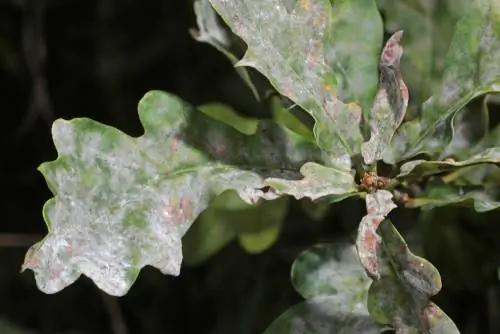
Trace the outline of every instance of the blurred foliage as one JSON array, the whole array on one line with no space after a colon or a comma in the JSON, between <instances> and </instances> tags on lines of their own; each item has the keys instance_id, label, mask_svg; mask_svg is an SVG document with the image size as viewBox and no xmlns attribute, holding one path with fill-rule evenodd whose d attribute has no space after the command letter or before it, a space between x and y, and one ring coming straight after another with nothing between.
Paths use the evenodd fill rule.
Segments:
<instances>
[{"instance_id":1,"label":"blurred foliage","mask_svg":"<svg viewBox=\"0 0 500 334\"><path fill-rule=\"evenodd\" d=\"M147 4L110 1L39 1L45 5L42 11L32 2L5 0L0 2L0 64L4 118L1 123L4 157L17 157L2 166L5 177L1 180L8 197L1 205L4 216L2 232L45 233L39 212L42 204L50 195L43 180L34 169L39 162L55 158L47 119L84 116L103 121L130 133L141 134L136 112L136 103L146 90L157 88L175 93L194 105L204 105L216 101L230 106L244 115L256 118L271 118L275 96L269 101L269 83L250 68L261 102L233 69L230 61L210 47L193 40L187 32L196 26L192 2L154 1ZM279 238L275 244L260 255L247 255L235 241L231 241L211 258L196 268L183 267L181 278L174 279L165 277L153 270L144 270L130 294L118 301L130 333L261 333L279 315L301 299L289 282L289 270L296 256L316 242L328 242L342 236L352 240L364 207L353 200L332 205L326 214L308 216L297 200L291 200ZM500 296L497 268L500 264L498 215L496 211L478 214L470 210L453 207L417 212L399 208L390 214L394 223L416 253L430 260L440 270L444 289L433 299L454 320L462 333L495 333L499 332ZM62 333L109 333L113 331L114 313L100 297L96 287L87 280L81 280L66 291L53 296L42 295L36 288L31 274L17 274L25 249L2 248L0 273L1 317L15 328L27 328L25 332ZM387 34L403 28L405 32L403 73L413 73L415 67L424 75L404 77L411 91L409 119L418 115L418 107L431 93L430 88L442 70L444 53L451 38L453 24L462 13L461 1L399 1L379 0ZM498 179L497 166L489 166L475 179L471 170L455 177L465 183L482 184L482 178ZM488 104L490 146L499 123L497 99L489 99ZM289 101L283 98L280 104L310 124L310 119ZM479 97L467 106L472 114L481 114L484 97ZM46 51L45 62L32 61L25 53L42 53ZM40 93L40 75L48 81L46 95ZM42 21L43 34L33 34L33 23ZM32 120L30 129L19 134L19 127L27 119ZM239 58L243 49L240 39L228 32L229 38L239 45ZM34 50L30 47L41 42L46 46ZM196 318L196 322L184 322L185 317ZM35 104L37 112L29 112Z\"/></svg>"}]
</instances>

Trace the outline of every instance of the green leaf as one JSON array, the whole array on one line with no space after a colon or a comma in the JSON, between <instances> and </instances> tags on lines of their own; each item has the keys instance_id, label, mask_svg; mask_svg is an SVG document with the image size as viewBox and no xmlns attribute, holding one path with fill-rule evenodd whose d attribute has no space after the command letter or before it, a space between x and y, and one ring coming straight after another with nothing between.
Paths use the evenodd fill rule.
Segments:
<instances>
[{"instance_id":1,"label":"green leaf","mask_svg":"<svg viewBox=\"0 0 500 334\"><path fill-rule=\"evenodd\" d=\"M267 179L265 184L273 188L275 194L288 194L293 196L297 199L307 197L313 200L327 196L331 198L339 197L343 199L351 195L353 196L357 194L357 186L355 182L353 173L351 171L323 166L313 162L304 164L300 171L304 178L300 180L288 180L276 178L271 178Z\"/></svg>"},{"instance_id":2,"label":"green leaf","mask_svg":"<svg viewBox=\"0 0 500 334\"><path fill-rule=\"evenodd\" d=\"M380 333L381 328L368 316L364 314L360 314L355 311L347 314L342 312L344 305L338 300L336 296L318 296L293 306L274 321L266 330L263 334L282 334L286 333L295 334L330 333L353 333L376 334Z\"/></svg>"},{"instance_id":3,"label":"green leaf","mask_svg":"<svg viewBox=\"0 0 500 334\"><path fill-rule=\"evenodd\" d=\"M497 200L496 194L492 194L492 189L484 187L479 187L469 190L465 188L446 184L441 182L436 181L427 184L425 189L413 198L412 198L404 205L409 208L413 208L422 207L423 210L430 210L436 207L440 207L455 204L459 204L472 207L478 212L484 212L500 208L500 201Z\"/></svg>"},{"instance_id":4,"label":"green leaf","mask_svg":"<svg viewBox=\"0 0 500 334\"><path fill-rule=\"evenodd\" d=\"M296 179L300 178L298 170L306 161L320 161L320 152L312 145L272 122L261 122L256 133L251 136L246 136L190 107L174 96L162 92L154 91L146 94L139 104L139 116L145 130L144 136L133 138L113 128L88 119L56 120L52 128L53 139L58 152L58 158L39 167L55 197L45 204L43 212L50 233L27 252L23 269L33 269L38 287L46 293L55 293L70 285L82 274L92 279L99 288L112 295L124 295L136 279L141 268L148 264L167 274L178 276L182 260L181 239L196 218L215 196L229 189L234 189L246 203L256 203L260 198L273 199L279 196L271 190L264 189L265 179L271 176Z\"/></svg>"},{"instance_id":5,"label":"green leaf","mask_svg":"<svg viewBox=\"0 0 500 334\"><path fill-rule=\"evenodd\" d=\"M379 6L384 14L385 29L390 32L405 30L405 55L401 64L402 72L406 74L405 80L411 94L410 104L419 105L433 93L432 88L438 83L443 71L444 63L443 61L452 36L454 26L458 17L466 13L465 4L469 0L442 0L438 2L433 0L378 0Z\"/></svg>"},{"instance_id":6,"label":"green leaf","mask_svg":"<svg viewBox=\"0 0 500 334\"><path fill-rule=\"evenodd\" d=\"M383 161L389 164L394 165L402 160L403 155L405 154L406 150L410 143L418 139L420 131L420 127L418 120L414 120L403 123L391 140L383 155Z\"/></svg>"},{"instance_id":7,"label":"green leaf","mask_svg":"<svg viewBox=\"0 0 500 334\"><path fill-rule=\"evenodd\" d=\"M374 193L368 193L365 198L367 213L360 222L358 229L356 244L358 255L363 266L371 277L378 278L380 277L379 266L379 261L377 251L380 245L381 239L377 233L378 226L395 207L397 206L392 202L393 194L386 190L378 190Z\"/></svg>"},{"instance_id":8,"label":"green leaf","mask_svg":"<svg viewBox=\"0 0 500 334\"><path fill-rule=\"evenodd\" d=\"M259 122L258 119L246 117L242 116L237 113L230 107L226 105L219 103L209 103L197 107L198 110L204 113L214 119L218 121L226 124L247 135L254 134L257 130Z\"/></svg>"},{"instance_id":9,"label":"green leaf","mask_svg":"<svg viewBox=\"0 0 500 334\"><path fill-rule=\"evenodd\" d=\"M236 65L238 58L230 51L231 41L227 31L219 24L216 13L213 9L208 0L196 0L194 3L194 10L198 27L199 30L191 29L190 32L194 39L200 42L206 43L212 46L227 57L233 65ZM260 96L257 89L253 83L246 68L242 67L236 67L236 71L251 90L256 99L260 101Z\"/></svg>"},{"instance_id":10,"label":"green leaf","mask_svg":"<svg viewBox=\"0 0 500 334\"><path fill-rule=\"evenodd\" d=\"M378 252L380 267L380 279L374 281L370 287L368 298L368 309L373 319L382 324L387 324L392 326L402 333L459 333L452 321L436 306L430 302L430 298L438 293L441 289L441 278L436 268L428 261L412 254L404 240L389 220L385 220L379 225L378 233L382 241Z\"/></svg>"},{"instance_id":11,"label":"green leaf","mask_svg":"<svg viewBox=\"0 0 500 334\"><path fill-rule=\"evenodd\" d=\"M361 152L366 164L371 164L376 161L381 160L385 151L398 128L401 124L405 115L409 97L407 88L402 78L401 72L399 68L403 50L400 41L403 35L403 31L399 31L390 37L381 53L379 68L380 68L380 75L379 88L373 105L371 109L371 136L368 142L363 143L361 147Z\"/></svg>"},{"instance_id":12,"label":"green leaf","mask_svg":"<svg viewBox=\"0 0 500 334\"><path fill-rule=\"evenodd\" d=\"M184 263L191 265L197 265L214 255L237 237L245 250L253 253L259 253L272 246L277 239L288 208L288 198L283 197L270 201L262 201L254 205L249 204L240 199L237 193L233 191L226 191L215 198L208 208L200 214L193 225L183 238L183 251Z\"/></svg>"},{"instance_id":13,"label":"green leaf","mask_svg":"<svg viewBox=\"0 0 500 334\"><path fill-rule=\"evenodd\" d=\"M361 108L355 104L343 104L338 98L352 99L361 104L370 94L375 92L377 80L377 68L376 57L382 32L380 16L373 1L334 1L334 9L329 0L317 0L300 2L295 5L293 12L289 12L282 0L256 0L234 1L210 0L216 10L235 33L247 43L248 49L243 59L237 65L254 67L267 77L276 89L312 115L316 122L314 132L318 144L330 157L329 164L345 168L350 168L350 157L358 153L362 137L359 125L361 118ZM361 20L351 13L359 14L365 19ZM351 33L353 29L357 31L356 37Z\"/></svg>"},{"instance_id":14,"label":"green leaf","mask_svg":"<svg viewBox=\"0 0 500 334\"><path fill-rule=\"evenodd\" d=\"M281 226L285 218L287 212L289 200L288 198L279 198L273 201L266 201L262 203L259 208L261 210L253 210L248 213L250 217L251 213L254 217L254 221L250 222L243 228L239 228L238 240L240 244L247 252L256 254L264 251L274 245L278 238L281 231ZM250 219L241 215L239 224L243 225L245 220ZM246 216L246 212L242 214Z\"/></svg>"},{"instance_id":15,"label":"green leaf","mask_svg":"<svg viewBox=\"0 0 500 334\"><path fill-rule=\"evenodd\" d=\"M296 291L300 293L306 300L317 296L324 295L335 296L340 304L343 305L343 311L350 312L355 309L359 310L364 308L369 285L371 281L367 276L364 269L360 263L353 245L337 242L339 243L322 244L316 245L302 252L296 259L292 267L291 274L292 282Z\"/></svg>"},{"instance_id":16,"label":"green leaf","mask_svg":"<svg viewBox=\"0 0 500 334\"><path fill-rule=\"evenodd\" d=\"M308 217L314 221L321 221L328 213L331 207L330 203L327 199L313 201L309 199L305 198L300 201L302 210L308 215Z\"/></svg>"},{"instance_id":17,"label":"green leaf","mask_svg":"<svg viewBox=\"0 0 500 334\"><path fill-rule=\"evenodd\" d=\"M445 68L441 84L436 90L435 94L424 104L421 121L421 133L418 140L410 144L409 148L403 158L408 158L423 153L431 155L442 150L451 140L453 132L452 125L456 113L475 97L491 92L500 92L500 68L498 60L500 56L500 4L494 0L478 0L473 2L465 15L456 25L454 35L445 62ZM430 142L427 138L433 138Z\"/></svg>"},{"instance_id":18,"label":"green leaf","mask_svg":"<svg viewBox=\"0 0 500 334\"><path fill-rule=\"evenodd\" d=\"M414 160L401 165L400 172L397 177L399 179L404 179L409 177L414 178L423 177L446 172L451 172L458 169L480 164L500 164L500 147L488 149L474 156L467 160L457 162L452 160L438 161Z\"/></svg>"},{"instance_id":19,"label":"green leaf","mask_svg":"<svg viewBox=\"0 0 500 334\"><path fill-rule=\"evenodd\" d=\"M439 160L449 157L454 157L464 161L480 151L473 150L484 136L489 132L489 112L487 104L488 96L483 99L482 107L476 108L471 103L460 112L458 112L453 125L454 131L452 140L443 152L439 155Z\"/></svg>"},{"instance_id":20,"label":"green leaf","mask_svg":"<svg viewBox=\"0 0 500 334\"><path fill-rule=\"evenodd\" d=\"M296 133L313 142L314 142L314 135L311 129L307 125L303 123L287 109L283 107L280 97L274 96L271 100L271 111L273 115L273 119L277 122L283 125L292 131Z\"/></svg>"}]
</instances>

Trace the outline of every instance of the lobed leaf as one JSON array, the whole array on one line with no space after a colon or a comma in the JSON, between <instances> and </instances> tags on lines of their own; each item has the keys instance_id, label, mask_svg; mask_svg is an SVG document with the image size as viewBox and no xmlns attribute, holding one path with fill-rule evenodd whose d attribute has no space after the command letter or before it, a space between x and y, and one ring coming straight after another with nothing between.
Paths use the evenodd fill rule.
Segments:
<instances>
[{"instance_id":1,"label":"lobed leaf","mask_svg":"<svg viewBox=\"0 0 500 334\"><path fill-rule=\"evenodd\" d=\"M155 91L146 94L139 104L139 116L145 130L145 134L135 139L113 128L88 119L58 120L53 123L52 133L58 156L56 160L42 164L39 168L55 196L45 204L43 211L49 234L27 252L23 269L33 269L38 287L45 293L55 293L70 285L82 274L92 279L99 288L112 295L124 295L136 279L141 268L150 264L166 274L178 275L182 261L181 239L196 218L215 196L229 189L234 189L245 202L254 203L263 198L273 199L279 196L271 190L263 188L267 177L300 178L298 170L306 161L321 161L319 149L293 133L271 122L261 122L253 135L247 136L193 109L172 95Z\"/></svg>"},{"instance_id":2,"label":"lobed leaf","mask_svg":"<svg viewBox=\"0 0 500 334\"><path fill-rule=\"evenodd\" d=\"M402 179L410 177L414 178L423 177L446 172L450 172L462 168L482 164L500 164L500 147L493 147L495 148L490 148L474 156L467 160L457 162L452 160L438 161L414 160L406 163L401 166L399 174L397 176L398 179Z\"/></svg>"},{"instance_id":3,"label":"lobed leaf","mask_svg":"<svg viewBox=\"0 0 500 334\"><path fill-rule=\"evenodd\" d=\"M246 0L242 1L210 0L216 10L235 33L247 43L248 49L243 59L237 65L254 67L267 77L275 88L313 116L315 120L314 134L318 144L330 157L328 163L345 169L350 167L350 157L358 153L363 138L359 126L361 118L361 108L356 104L344 104L338 100L344 98L362 104L376 91L377 66L375 58L382 32L381 18L373 1L335 1L333 7L329 0L298 1L290 12L291 4L284 4L282 0ZM352 31L357 31L357 38L353 38ZM360 21L359 15L366 19Z\"/></svg>"},{"instance_id":4,"label":"lobed leaf","mask_svg":"<svg viewBox=\"0 0 500 334\"><path fill-rule=\"evenodd\" d=\"M336 296L317 296L308 300L293 306L274 321L266 330L263 334L279 334L288 333L293 334L326 333L357 333L376 334L380 333L381 328L367 315L354 312L348 314L342 313L344 306Z\"/></svg>"},{"instance_id":5,"label":"lobed leaf","mask_svg":"<svg viewBox=\"0 0 500 334\"><path fill-rule=\"evenodd\" d=\"M430 298L438 293L441 288L441 279L438 271L430 262L411 253L405 241L388 219L380 224L378 231L381 239L379 251L380 278L374 281L370 287L368 297L368 309L373 319L382 324L387 324L397 329L397 333L458 333L456 326L439 308L430 302Z\"/></svg>"},{"instance_id":6,"label":"lobed leaf","mask_svg":"<svg viewBox=\"0 0 500 334\"><path fill-rule=\"evenodd\" d=\"M390 37L382 51L379 67L380 71L380 78L378 92L371 110L371 136L368 142L363 143L361 147L361 152L366 164L371 164L374 162L382 159L384 153L395 133L401 124L405 115L409 97L408 90L402 78L401 72L399 68L403 50L400 41L403 35L403 31L399 31Z\"/></svg>"},{"instance_id":7,"label":"lobed leaf","mask_svg":"<svg viewBox=\"0 0 500 334\"><path fill-rule=\"evenodd\" d=\"M437 182L428 183L425 189L407 202L405 206L409 208L415 208L420 207L424 210L429 210L433 208L456 204L460 204L472 207L478 212L484 212L494 210L500 208L500 202L492 191L493 190L486 187L476 187L469 190L463 187L455 186L435 181Z\"/></svg>"},{"instance_id":8,"label":"lobed leaf","mask_svg":"<svg viewBox=\"0 0 500 334\"><path fill-rule=\"evenodd\" d=\"M445 66L442 81L435 94L424 103L420 127L421 131L419 139L411 143L403 159L423 153L431 155L441 151L451 140L453 133L452 123L456 113L475 97L488 93L500 91L500 69L498 59L500 59L500 4L495 0L477 0L470 3L470 7L465 15L457 24L445 61Z\"/></svg>"},{"instance_id":9,"label":"lobed leaf","mask_svg":"<svg viewBox=\"0 0 500 334\"><path fill-rule=\"evenodd\" d=\"M360 263L356 253L355 247L349 244L337 242L338 243L322 244L316 245L302 252L295 260L291 272L291 277L295 290L307 299L322 295L335 295L340 304L344 305L344 310L349 311L363 309L370 280Z\"/></svg>"},{"instance_id":10,"label":"lobed leaf","mask_svg":"<svg viewBox=\"0 0 500 334\"><path fill-rule=\"evenodd\" d=\"M377 279L380 277L379 266L380 266L377 252L380 245L381 239L377 232L379 225L396 206L392 200L393 194L386 190L378 190L374 193L367 193L365 199L366 203L367 213L360 222L357 235L356 246L359 258L364 268L370 276Z\"/></svg>"},{"instance_id":11,"label":"lobed leaf","mask_svg":"<svg viewBox=\"0 0 500 334\"><path fill-rule=\"evenodd\" d=\"M349 170L344 170L325 166L312 162L308 162L301 167L300 171L304 178L300 180L288 180L277 178L269 178L265 181L265 185L272 187L275 193L280 195L285 194L293 195L297 199L307 197L313 200L327 196L332 199L338 197L343 199L351 195L353 196L358 194L357 190L357 186L355 182L353 173Z\"/></svg>"}]
</instances>

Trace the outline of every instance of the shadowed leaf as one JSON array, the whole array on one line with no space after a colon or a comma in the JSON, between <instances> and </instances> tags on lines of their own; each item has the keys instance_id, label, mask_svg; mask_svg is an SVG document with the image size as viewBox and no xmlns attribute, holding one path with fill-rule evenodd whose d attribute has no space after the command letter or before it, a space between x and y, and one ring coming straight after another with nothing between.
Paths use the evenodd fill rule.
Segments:
<instances>
[{"instance_id":1,"label":"shadowed leaf","mask_svg":"<svg viewBox=\"0 0 500 334\"><path fill-rule=\"evenodd\" d=\"M272 201L262 201L254 205L249 204L240 199L235 191L226 191L215 198L208 208L200 214L193 225L183 238L183 250L184 262L190 265L197 265L214 255L237 237L246 251L254 253L262 252L274 244L279 234L288 206L288 199L283 197Z\"/></svg>"},{"instance_id":2,"label":"shadowed leaf","mask_svg":"<svg viewBox=\"0 0 500 334\"><path fill-rule=\"evenodd\" d=\"M410 177L412 178L416 178L428 176L445 172L451 172L458 169L480 164L500 164L500 147L488 149L474 156L467 160L457 162L452 160L438 161L414 160L401 165L400 172L396 178L402 179Z\"/></svg>"},{"instance_id":3,"label":"shadowed leaf","mask_svg":"<svg viewBox=\"0 0 500 334\"><path fill-rule=\"evenodd\" d=\"M43 212L49 231L48 235L27 252L23 269L33 269L38 287L46 293L55 293L70 285L82 274L92 279L99 288L112 295L124 295L136 279L141 268L149 264L168 274L178 276L182 260L181 239L196 218L215 196L229 189L234 189L245 202L254 203L263 198L272 199L279 196L271 191L260 190L269 176L300 179L299 168L307 161L319 161L320 152L309 142L272 122L261 122L253 135L247 136L193 109L175 97L165 93L154 91L146 94L139 104L139 116L145 130L145 135L133 138L113 128L88 119L56 120L52 128L52 136L58 152L57 160L42 164L39 168L55 196L45 204Z\"/></svg>"},{"instance_id":4,"label":"shadowed leaf","mask_svg":"<svg viewBox=\"0 0 500 334\"><path fill-rule=\"evenodd\" d=\"M263 334L281 334L285 333L296 334L329 333L355 333L376 334L380 333L381 327L375 323L363 311L361 314L354 310L349 313L344 313L345 307L335 296L318 296L293 306L274 321L266 330Z\"/></svg>"},{"instance_id":5,"label":"shadowed leaf","mask_svg":"<svg viewBox=\"0 0 500 334\"><path fill-rule=\"evenodd\" d=\"M489 92L500 92L500 3L495 0L478 0L470 3L470 7L456 26L449 50L445 59L445 67L441 83L432 97L424 103L421 121L421 132L418 140L410 144L404 158L408 158L421 153L432 155L443 150L451 142L453 130L451 126L456 113L474 98Z\"/></svg>"},{"instance_id":6,"label":"shadowed leaf","mask_svg":"<svg viewBox=\"0 0 500 334\"><path fill-rule=\"evenodd\" d=\"M302 252L296 259L292 267L291 274L292 282L296 290L306 299L322 295L326 295L335 296L340 304L345 305L344 310L361 310L365 308L366 296L370 282L363 267L361 266L354 246L346 243L329 243L316 245Z\"/></svg>"},{"instance_id":7,"label":"shadowed leaf","mask_svg":"<svg viewBox=\"0 0 500 334\"><path fill-rule=\"evenodd\" d=\"M358 153L362 137L359 126L361 118L361 108L355 104L343 104L338 98L361 103L376 91L377 65L376 61L382 29L380 16L373 1L337 1L333 2L334 10L329 0L302 1L295 4L292 12L289 5L285 6L282 0L248 0L242 1L210 0L214 7L234 32L247 43L248 49L244 57L237 65L254 67L267 77L276 89L312 115L316 121L314 132L318 144L330 157L328 164L344 168L350 168L350 157ZM338 31L350 31L340 35ZM354 36L351 29L359 32ZM360 21L359 15L366 19Z\"/></svg>"},{"instance_id":8,"label":"shadowed leaf","mask_svg":"<svg viewBox=\"0 0 500 334\"><path fill-rule=\"evenodd\" d=\"M194 3L194 10L198 27L199 30L191 29L190 32L194 39L200 42L206 43L212 46L227 57L234 66L238 62L238 58L230 51L231 43L228 33L223 27L221 27L218 21L217 15L210 4L209 0L196 0ZM256 99L260 101L260 97L258 91L252 81L246 68L242 67L236 67L236 71L251 90Z\"/></svg>"},{"instance_id":9,"label":"shadowed leaf","mask_svg":"<svg viewBox=\"0 0 500 334\"><path fill-rule=\"evenodd\" d=\"M497 209L500 207L500 202L494 192L495 188L479 187L474 187L470 189L462 187L445 184L441 182L431 182L433 183L428 183L425 189L413 198L412 198L404 205L409 208L414 208L421 207L425 210L429 210L436 207L440 207L455 204L459 204L472 207L478 212L484 212Z\"/></svg>"},{"instance_id":10,"label":"shadowed leaf","mask_svg":"<svg viewBox=\"0 0 500 334\"><path fill-rule=\"evenodd\" d=\"M379 86L378 91L371 109L371 136L368 142L362 143L361 150L365 163L369 164L382 159L384 153L405 115L409 97L407 88L402 78L401 72L399 68L400 64L400 60L403 54L403 47L399 44L404 32L400 31L390 37L381 53L379 68L380 72Z\"/></svg>"},{"instance_id":11,"label":"shadowed leaf","mask_svg":"<svg viewBox=\"0 0 500 334\"><path fill-rule=\"evenodd\" d=\"M441 288L441 278L438 271L430 262L411 253L402 237L388 219L379 225L378 233L382 241L378 250L380 267L380 279L373 282L369 289L368 302L368 309L373 319L382 324L387 324L396 328L398 333L459 333L455 325L439 308L430 302L430 298L438 293Z\"/></svg>"}]
</instances>

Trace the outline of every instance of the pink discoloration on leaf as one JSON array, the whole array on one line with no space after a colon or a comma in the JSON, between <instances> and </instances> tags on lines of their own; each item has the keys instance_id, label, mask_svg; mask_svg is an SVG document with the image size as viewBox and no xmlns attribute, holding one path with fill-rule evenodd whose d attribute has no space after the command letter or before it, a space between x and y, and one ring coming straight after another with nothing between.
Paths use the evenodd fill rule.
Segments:
<instances>
[{"instance_id":1,"label":"pink discoloration on leaf","mask_svg":"<svg viewBox=\"0 0 500 334\"><path fill-rule=\"evenodd\" d=\"M370 164L374 162L382 159L385 151L404 118L408 104L409 96L408 90L403 80L399 66L403 51L403 47L399 44L403 35L403 31L398 31L388 40L382 52L380 60L380 78L379 89L374 102L371 112L371 135L370 140L362 145L361 151L366 163Z\"/></svg>"},{"instance_id":2,"label":"pink discoloration on leaf","mask_svg":"<svg viewBox=\"0 0 500 334\"><path fill-rule=\"evenodd\" d=\"M380 224L386 217L396 206L392 201L393 194L385 190L379 190L373 194L366 194L366 203L367 215L364 216L359 226L356 244L358 255L362 264L370 276L376 279L380 279L379 262L379 250L378 250L381 240L380 236L377 233L377 229Z\"/></svg>"}]
</instances>

